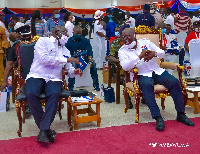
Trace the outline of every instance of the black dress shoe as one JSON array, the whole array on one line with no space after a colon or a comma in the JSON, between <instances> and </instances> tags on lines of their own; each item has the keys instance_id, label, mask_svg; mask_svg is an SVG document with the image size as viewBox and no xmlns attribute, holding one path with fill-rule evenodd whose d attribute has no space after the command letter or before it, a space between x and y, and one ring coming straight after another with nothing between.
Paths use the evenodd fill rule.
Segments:
<instances>
[{"instance_id":1,"label":"black dress shoe","mask_svg":"<svg viewBox=\"0 0 200 154\"><path fill-rule=\"evenodd\" d=\"M159 117L156 118L156 130L160 131L164 130L165 127L163 119L160 115Z\"/></svg>"},{"instance_id":2,"label":"black dress shoe","mask_svg":"<svg viewBox=\"0 0 200 154\"><path fill-rule=\"evenodd\" d=\"M182 114L178 114L176 120L183 123L188 126L194 126L194 123L184 114L180 115Z\"/></svg>"},{"instance_id":3,"label":"black dress shoe","mask_svg":"<svg viewBox=\"0 0 200 154\"><path fill-rule=\"evenodd\" d=\"M40 131L36 139L38 141L44 143L50 143L50 141L47 135L47 131Z\"/></svg>"},{"instance_id":4,"label":"black dress shoe","mask_svg":"<svg viewBox=\"0 0 200 154\"><path fill-rule=\"evenodd\" d=\"M47 135L51 143L55 143L54 142L57 132L54 130L49 129L47 132Z\"/></svg>"},{"instance_id":5,"label":"black dress shoe","mask_svg":"<svg viewBox=\"0 0 200 154\"><path fill-rule=\"evenodd\" d=\"M146 102L144 98L145 97L142 97L141 102L142 104L146 104Z\"/></svg>"}]
</instances>

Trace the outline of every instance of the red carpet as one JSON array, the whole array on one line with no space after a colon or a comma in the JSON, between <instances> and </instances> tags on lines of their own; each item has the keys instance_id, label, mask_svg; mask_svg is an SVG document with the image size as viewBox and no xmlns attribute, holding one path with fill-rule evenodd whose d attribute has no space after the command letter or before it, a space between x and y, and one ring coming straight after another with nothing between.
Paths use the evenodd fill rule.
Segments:
<instances>
[{"instance_id":1,"label":"red carpet","mask_svg":"<svg viewBox=\"0 0 200 154\"><path fill-rule=\"evenodd\" d=\"M199 141L200 131L200 118L194 118L190 119L195 123L195 127L190 127L183 124L174 120L169 121L165 121L165 130L162 132L157 132L155 129L155 122L151 123L144 124L137 124L104 128L100 128L91 130L86 130L63 133L57 134L56 139L54 144L42 145L36 142L36 137L28 137L20 138L9 140L4 140L0 141L0 154L7 154L11 153L20 154L29 154L33 153L42 154L98 154L107 153L118 154L153 153L160 153L158 154L167 153L196 154L200 153L198 148L200 140ZM157 147L152 147L155 145L149 145L157 143Z\"/></svg>"}]
</instances>

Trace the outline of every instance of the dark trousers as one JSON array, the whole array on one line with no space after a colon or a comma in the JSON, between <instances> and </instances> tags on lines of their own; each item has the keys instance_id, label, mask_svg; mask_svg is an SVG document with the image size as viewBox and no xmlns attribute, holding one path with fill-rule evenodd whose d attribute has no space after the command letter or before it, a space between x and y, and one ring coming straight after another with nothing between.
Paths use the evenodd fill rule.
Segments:
<instances>
[{"instance_id":1,"label":"dark trousers","mask_svg":"<svg viewBox=\"0 0 200 154\"><path fill-rule=\"evenodd\" d=\"M165 71L160 75L158 75L153 72L152 77L150 77L139 75L138 78L138 82L141 89L146 102L150 110L153 119L154 118L158 116L161 116L160 111L155 99L154 86L155 84L159 84L165 86L169 91L173 99L175 106L176 111L179 112L184 112L185 110L183 98L182 90L178 79L173 76L166 71Z\"/></svg>"},{"instance_id":2,"label":"dark trousers","mask_svg":"<svg viewBox=\"0 0 200 154\"><path fill-rule=\"evenodd\" d=\"M96 65L94 62L91 68L90 66L90 72L93 82L93 87L97 89L99 88L99 84L97 70ZM69 91L72 91L74 87L75 82L75 78L68 78L68 85ZM77 66L74 66L74 63L73 65L76 69Z\"/></svg>"},{"instance_id":3,"label":"dark trousers","mask_svg":"<svg viewBox=\"0 0 200 154\"><path fill-rule=\"evenodd\" d=\"M50 128L50 126L53 121L57 111L59 98L61 93L62 86L62 82L60 81L49 81L46 83L44 79L40 78L29 78L26 82L26 93L29 106L29 107L37 125L40 130L49 130ZM41 107L40 97L39 97L42 91L44 91L45 95L45 113L43 110L42 105Z\"/></svg>"},{"instance_id":4,"label":"dark trousers","mask_svg":"<svg viewBox=\"0 0 200 154\"><path fill-rule=\"evenodd\" d=\"M179 63L182 67L183 65L183 63L185 54L185 50L186 49L182 48L179 54Z\"/></svg>"}]
</instances>

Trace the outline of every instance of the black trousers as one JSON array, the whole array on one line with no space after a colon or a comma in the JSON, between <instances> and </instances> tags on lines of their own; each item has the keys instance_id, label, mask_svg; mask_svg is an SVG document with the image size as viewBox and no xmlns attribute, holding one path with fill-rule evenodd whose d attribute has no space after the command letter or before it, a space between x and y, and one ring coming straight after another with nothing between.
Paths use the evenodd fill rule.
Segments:
<instances>
[{"instance_id":1,"label":"black trousers","mask_svg":"<svg viewBox=\"0 0 200 154\"><path fill-rule=\"evenodd\" d=\"M49 81L46 83L44 79L40 78L29 78L26 82L26 93L29 106L29 107L37 125L40 130L49 130L50 128L50 126L53 121L57 111L59 98L61 93L62 87L62 82L60 81ZM40 101L40 97L39 97L42 91L46 92L45 93L45 110L44 112Z\"/></svg>"}]
</instances>

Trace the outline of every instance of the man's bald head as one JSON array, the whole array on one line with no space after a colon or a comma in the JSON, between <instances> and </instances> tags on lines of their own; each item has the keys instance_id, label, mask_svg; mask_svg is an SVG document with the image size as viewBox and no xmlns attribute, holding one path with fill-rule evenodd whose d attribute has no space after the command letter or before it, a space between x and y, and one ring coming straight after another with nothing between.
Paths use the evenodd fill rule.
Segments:
<instances>
[{"instance_id":1,"label":"man's bald head","mask_svg":"<svg viewBox=\"0 0 200 154\"><path fill-rule=\"evenodd\" d=\"M10 34L9 32L9 37L10 41L14 42L18 40L19 40L19 34L15 32L11 32Z\"/></svg>"},{"instance_id":2,"label":"man's bald head","mask_svg":"<svg viewBox=\"0 0 200 154\"><path fill-rule=\"evenodd\" d=\"M132 43L135 39L135 32L134 28L125 28L122 32L122 39L124 44L127 45Z\"/></svg>"},{"instance_id":3,"label":"man's bald head","mask_svg":"<svg viewBox=\"0 0 200 154\"><path fill-rule=\"evenodd\" d=\"M74 32L74 34L80 34L81 36L82 32L82 28L79 26L75 26L73 30Z\"/></svg>"},{"instance_id":4,"label":"man's bald head","mask_svg":"<svg viewBox=\"0 0 200 154\"><path fill-rule=\"evenodd\" d=\"M52 36L56 38L61 38L63 33L64 36L65 35L67 35L67 29L65 27L61 26L57 25L59 26L55 26L52 31Z\"/></svg>"},{"instance_id":5,"label":"man's bald head","mask_svg":"<svg viewBox=\"0 0 200 154\"><path fill-rule=\"evenodd\" d=\"M134 28L125 28L122 32L122 36L125 35L129 34L130 36L130 34L133 35L135 34L135 32Z\"/></svg>"}]
</instances>

